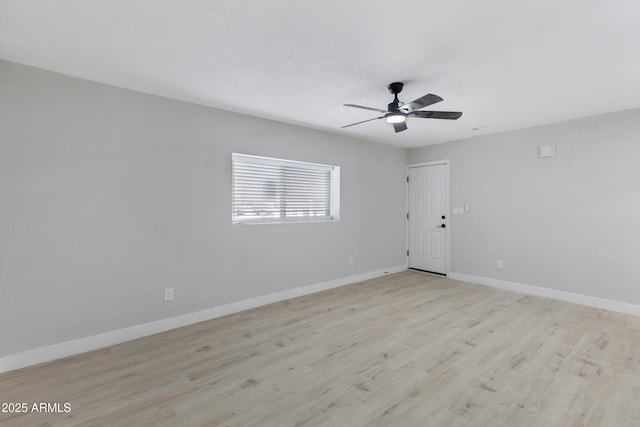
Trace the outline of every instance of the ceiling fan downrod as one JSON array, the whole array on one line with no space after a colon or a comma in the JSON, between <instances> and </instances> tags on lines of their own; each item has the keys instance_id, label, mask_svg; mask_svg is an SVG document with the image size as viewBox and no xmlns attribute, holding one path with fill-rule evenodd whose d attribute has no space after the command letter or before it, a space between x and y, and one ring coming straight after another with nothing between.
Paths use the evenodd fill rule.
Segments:
<instances>
[{"instance_id":1,"label":"ceiling fan downrod","mask_svg":"<svg viewBox=\"0 0 640 427\"><path fill-rule=\"evenodd\" d=\"M398 94L402 91L404 84L401 82L394 82L390 84L389 83L388 88L389 92L394 95L394 99L388 106L388 111L393 113L398 111L400 102L398 98Z\"/></svg>"}]
</instances>

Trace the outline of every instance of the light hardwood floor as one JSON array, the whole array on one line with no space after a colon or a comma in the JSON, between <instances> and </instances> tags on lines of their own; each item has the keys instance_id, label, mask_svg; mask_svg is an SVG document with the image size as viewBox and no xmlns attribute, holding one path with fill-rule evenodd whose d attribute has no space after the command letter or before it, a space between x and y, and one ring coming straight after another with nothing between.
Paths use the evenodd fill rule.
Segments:
<instances>
[{"instance_id":1,"label":"light hardwood floor","mask_svg":"<svg viewBox=\"0 0 640 427\"><path fill-rule=\"evenodd\" d=\"M70 402L70 414L0 414L0 426L117 426L122 425L181 426L640 426L640 318L598 309L469 284L409 271L278 303L39 366L0 375L0 402Z\"/></svg>"}]
</instances>

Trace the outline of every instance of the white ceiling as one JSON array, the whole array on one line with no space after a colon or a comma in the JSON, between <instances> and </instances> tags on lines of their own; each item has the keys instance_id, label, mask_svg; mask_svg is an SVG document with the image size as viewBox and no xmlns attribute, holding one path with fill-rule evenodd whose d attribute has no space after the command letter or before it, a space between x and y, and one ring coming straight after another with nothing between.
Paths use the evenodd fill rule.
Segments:
<instances>
[{"instance_id":1,"label":"white ceiling","mask_svg":"<svg viewBox=\"0 0 640 427\"><path fill-rule=\"evenodd\" d=\"M499 0L406 0L399 2L376 0L89 0L0 0L0 58L130 89L404 147L420 146L631 108L640 107L640 2L636 0L545 0L513 1ZM407 131L396 134L383 119L340 130L340 126L374 117L377 113L341 106L344 102L383 108L392 100L386 84L400 80L406 84L399 98L406 103L429 92L442 96L445 100L426 109L464 111L463 117L457 121L409 118Z\"/></svg>"}]
</instances>

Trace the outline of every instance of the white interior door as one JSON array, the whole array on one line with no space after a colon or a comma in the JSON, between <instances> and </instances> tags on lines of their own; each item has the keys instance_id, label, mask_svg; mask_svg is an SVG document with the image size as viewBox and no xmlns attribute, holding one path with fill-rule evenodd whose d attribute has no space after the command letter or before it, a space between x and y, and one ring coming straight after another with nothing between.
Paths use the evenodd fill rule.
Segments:
<instances>
[{"instance_id":1,"label":"white interior door","mask_svg":"<svg viewBox=\"0 0 640 427\"><path fill-rule=\"evenodd\" d=\"M447 246L448 204L447 171L448 166L446 163L423 166L409 167L408 200L409 209L408 216L408 242L409 246L408 261L409 268L417 269L440 274L447 274Z\"/></svg>"}]
</instances>

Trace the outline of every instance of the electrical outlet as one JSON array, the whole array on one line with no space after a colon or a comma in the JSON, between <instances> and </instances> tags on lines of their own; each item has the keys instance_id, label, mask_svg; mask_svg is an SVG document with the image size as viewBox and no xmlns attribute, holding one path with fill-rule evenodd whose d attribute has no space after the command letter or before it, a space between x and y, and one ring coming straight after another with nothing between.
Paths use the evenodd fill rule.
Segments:
<instances>
[{"instance_id":1,"label":"electrical outlet","mask_svg":"<svg viewBox=\"0 0 640 427\"><path fill-rule=\"evenodd\" d=\"M499 269L503 269L503 261L504 260L498 259L496 261L496 268Z\"/></svg>"},{"instance_id":2,"label":"electrical outlet","mask_svg":"<svg viewBox=\"0 0 640 427\"><path fill-rule=\"evenodd\" d=\"M174 289L172 288L166 288L164 291L164 301L172 301L174 298Z\"/></svg>"},{"instance_id":3,"label":"electrical outlet","mask_svg":"<svg viewBox=\"0 0 640 427\"><path fill-rule=\"evenodd\" d=\"M348 264L351 265L355 264L354 263L354 258L353 256L349 256L348 260Z\"/></svg>"}]
</instances>

